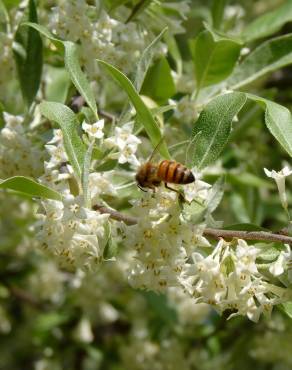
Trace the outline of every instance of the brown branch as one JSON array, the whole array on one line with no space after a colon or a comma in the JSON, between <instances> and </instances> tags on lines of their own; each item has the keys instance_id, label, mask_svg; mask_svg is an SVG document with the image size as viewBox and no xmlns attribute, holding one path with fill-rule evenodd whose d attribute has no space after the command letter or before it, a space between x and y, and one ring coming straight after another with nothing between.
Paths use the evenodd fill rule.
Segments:
<instances>
[{"instance_id":1,"label":"brown branch","mask_svg":"<svg viewBox=\"0 0 292 370\"><path fill-rule=\"evenodd\" d=\"M109 214L111 218L118 221L122 221L126 224L129 225L133 225L137 224L137 219L134 218L130 216L128 216L117 211L103 206L98 204L97 204L92 207L94 209L92 210L98 211L103 214Z\"/></svg>"},{"instance_id":2,"label":"brown branch","mask_svg":"<svg viewBox=\"0 0 292 370\"><path fill-rule=\"evenodd\" d=\"M98 112L99 115L104 118L108 119L109 121L114 122L116 119L117 118L113 115L103 110L99 109Z\"/></svg>"},{"instance_id":3,"label":"brown branch","mask_svg":"<svg viewBox=\"0 0 292 370\"><path fill-rule=\"evenodd\" d=\"M272 233L273 232L255 231L226 230L220 229L206 228L203 232L203 236L219 239L219 238L234 239L234 238L248 240L253 240L273 242L279 242L288 244L292 244L292 237L284 235ZM128 225L135 225L139 221L135 218L124 214L112 209L97 204L93 206L94 210L104 214L109 214L112 219L123 222Z\"/></svg>"},{"instance_id":4,"label":"brown branch","mask_svg":"<svg viewBox=\"0 0 292 370\"><path fill-rule=\"evenodd\" d=\"M287 235L275 234L270 232L258 231L249 231L227 230L207 228L203 231L204 236L208 236L216 238L226 238L230 239L235 238L247 240L256 240L272 242L279 242L283 243L292 244L292 237L286 236Z\"/></svg>"}]
</instances>

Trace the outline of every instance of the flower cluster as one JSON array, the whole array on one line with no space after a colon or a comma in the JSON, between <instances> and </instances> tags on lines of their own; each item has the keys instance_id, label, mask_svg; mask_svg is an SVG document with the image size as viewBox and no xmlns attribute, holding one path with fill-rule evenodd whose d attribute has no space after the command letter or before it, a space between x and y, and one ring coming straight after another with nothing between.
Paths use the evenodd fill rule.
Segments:
<instances>
[{"instance_id":1,"label":"flower cluster","mask_svg":"<svg viewBox=\"0 0 292 370\"><path fill-rule=\"evenodd\" d=\"M89 74L93 77L99 76L96 59L101 58L115 65L126 73L128 73L132 71L146 44L147 31L141 31L135 23L131 22L126 24L110 17L106 12L102 11L98 19L93 18L94 9L87 5L86 0L80 0L76 1L61 1L58 7L54 8L51 20L51 28L53 32L64 39L80 43L80 54L81 60Z\"/></svg>"},{"instance_id":2,"label":"flower cluster","mask_svg":"<svg viewBox=\"0 0 292 370\"><path fill-rule=\"evenodd\" d=\"M180 206L176 200L177 194L170 192L159 190L154 198L151 194L146 194L142 200L135 203L133 209L138 219L138 224L126 228L126 245L132 250L136 250L129 272L129 280L133 286L158 291L165 291L170 287L177 287L181 285L181 279L187 265L187 261L193 248L200 246L209 246L208 242L202 235L202 227L199 225L193 225L184 219L181 214Z\"/></svg>"},{"instance_id":3,"label":"flower cluster","mask_svg":"<svg viewBox=\"0 0 292 370\"><path fill-rule=\"evenodd\" d=\"M192 256L193 264L189 266L189 270L185 279L185 289L195 298L197 302L204 302L210 304L221 313L228 309L232 312L230 317L238 315L245 315L250 319L257 322L261 313L270 314L273 306L286 300L286 290L267 283L265 277L258 271L256 260L259 250L253 246L249 245L243 240L239 239L234 247L221 239L210 255L204 256L202 253L194 252Z\"/></svg>"},{"instance_id":4,"label":"flower cluster","mask_svg":"<svg viewBox=\"0 0 292 370\"><path fill-rule=\"evenodd\" d=\"M54 130L54 134L53 139L45 146L50 156L49 161L45 162L45 174L39 179L45 184L59 191L62 195L62 201L46 200L42 201L39 210L39 221L37 226L39 230L37 235L42 248L56 257L59 263L64 267L70 270L80 268L87 270L94 270L102 261L104 249L107 242L107 235L108 215L102 215L90 209L85 203L83 195L73 195L76 191L78 194L80 185L73 173L72 167L68 163L68 159L64 147L62 134L61 130ZM115 194L115 188L112 186L108 175L92 172L89 178L89 186L90 207L103 194Z\"/></svg>"},{"instance_id":5,"label":"flower cluster","mask_svg":"<svg viewBox=\"0 0 292 370\"><path fill-rule=\"evenodd\" d=\"M70 270L74 270L78 267L87 270L93 270L97 268L101 262L103 257L103 252L106 245L106 231L105 226L107 225L108 215L101 215L91 210L84 207L82 199L69 195L64 195L63 202L50 200L42 202L42 207L39 212L40 221L39 230L37 236L40 242L42 248L57 258L60 265Z\"/></svg>"},{"instance_id":6,"label":"flower cluster","mask_svg":"<svg viewBox=\"0 0 292 370\"><path fill-rule=\"evenodd\" d=\"M41 143L30 131L30 127L25 127L23 122L24 120L22 116L15 116L4 112L4 117L5 125L0 132L0 177L2 179L13 176L20 175L32 177L38 177L42 173L43 161L44 157L41 148Z\"/></svg>"}]
</instances>

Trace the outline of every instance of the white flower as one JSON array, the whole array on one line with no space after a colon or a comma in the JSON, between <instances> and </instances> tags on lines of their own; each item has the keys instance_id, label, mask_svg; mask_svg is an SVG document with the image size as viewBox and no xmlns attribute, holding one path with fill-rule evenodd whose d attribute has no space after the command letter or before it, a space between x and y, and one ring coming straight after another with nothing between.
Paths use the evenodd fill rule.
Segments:
<instances>
[{"instance_id":1,"label":"white flower","mask_svg":"<svg viewBox=\"0 0 292 370\"><path fill-rule=\"evenodd\" d=\"M283 169L277 172L274 170L270 171L265 168L264 167L265 174L269 177L273 178L276 182L278 189L281 202L284 209L288 208L287 196L285 190L285 177L289 176L292 174L292 170L290 170L286 165Z\"/></svg>"},{"instance_id":2,"label":"white flower","mask_svg":"<svg viewBox=\"0 0 292 370\"><path fill-rule=\"evenodd\" d=\"M114 155L118 158L118 162L122 164L125 163L129 163L136 167L140 164L135 155L137 148L141 141L138 137L132 134L133 126L133 122L130 122L121 127L115 127L115 136L105 139L104 144L108 147L113 148L111 147L115 147L120 151Z\"/></svg>"},{"instance_id":3,"label":"white flower","mask_svg":"<svg viewBox=\"0 0 292 370\"><path fill-rule=\"evenodd\" d=\"M288 244L285 244L286 250L280 252L280 253L276 261L270 265L269 269L270 273L274 275L275 276L279 276L282 274L283 274L287 267L291 267L292 255L290 247ZM288 277L289 279L289 275L288 273Z\"/></svg>"},{"instance_id":4,"label":"white flower","mask_svg":"<svg viewBox=\"0 0 292 370\"><path fill-rule=\"evenodd\" d=\"M50 156L50 158L49 162L46 162L46 167L49 169L51 169L59 165L68 161L68 158L62 143L57 146L53 145L45 145L45 147Z\"/></svg>"},{"instance_id":5,"label":"white flower","mask_svg":"<svg viewBox=\"0 0 292 370\"><path fill-rule=\"evenodd\" d=\"M91 137L93 137L99 139L103 137L104 135L103 130L102 132L104 125L104 119L100 119L102 120L99 120L93 124L88 124L84 121L82 124L82 129Z\"/></svg>"},{"instance_id":6,"label":"white flower","mask_svg":"<svg viewBox=\"0 0 292 370\"><path fill-rule=\"evenodd\" d=\"M174 115L177 119L185 122L190 123L194 122L198 116L198 110L196 105L194 101L187 95L186 95L177 102L170 99L169 102L171 104L176 104Z\"/></svg>"},{"instance_id":7,"label":"white flower","mask_svg":"<svg viewBox=\"0 0 292 370\"><path fill-rule=\"evenodd\" d=\"M247 244L245 240L239 239L235 254L237 258L236 265L236 271L238 275L245 274L245 275L252 274L257 274L258 272L257 267L255 262L256 260L257 255L259 252L259 250L252 246Z\"/></svg>"},{"instance_id":8,"label":"white flower","mask_svg":"<svg viewBox=\"0 0 292 370\"><path fill-rule=\"evenodd\" d=\"M74 335L75 339L81 342L85 343L89 343L93 341L94 337L91 327L90 321L87 318L83 317L79 322L74 332Z\"/></svg>"},{"instance_id":9,"label":"white flower","mask_svg":"<svg viewBox=\"0 0 292 370\"><path fill-rule=\"evenodd\" d=\"M185 198L188 202L192 202L195 199L200 202L205 202L208 198L209 193L211 188L211 185L207 183L197 179L196 174L194 174L196 181L193 182L184 186L184 192Z\"/></svg>"},{"instance_id":10,"label":"white flower","mask_svg":"<svg viewBox=\"0 0 292 370\"><path fill-rule=\"evenodd\" d=\"M98 201L100 196L103 195L109 195L113 196L117 195L117 191L112 183L112 179L113 173L108 171L109 172L101 173L94 172L89 175L89 190L92 204L93 204Z\"/></svg>"}]
</instances>

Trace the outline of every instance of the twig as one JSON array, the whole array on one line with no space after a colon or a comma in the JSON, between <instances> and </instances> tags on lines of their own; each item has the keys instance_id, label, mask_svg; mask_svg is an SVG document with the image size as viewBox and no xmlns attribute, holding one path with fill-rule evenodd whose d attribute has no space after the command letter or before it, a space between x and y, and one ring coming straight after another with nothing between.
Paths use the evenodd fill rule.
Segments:
<instances>
[{"instance_id":1,"label":"twig","mask_svg":"<svg viewBox=\"0 0 292 370\"><path fill-rule=\"evenodd\" d=\"M112 122L114 122L116 119L116 117L110 113L107 112L103 110L99 109L98 112L98 114L102 117L107 119Z\"/></svg>"},{"instance_id":2,"label":"twig","mask_svg":"<svg viewBox=\"0 0 292 370\"><path fill-rule=\"evenodd\" d=\"M98 211L103 214L109 214L111 218L118 221L122 221L126 224L129 225L133 225L137 224L137 219L134 218L130 216L128 216L117 211L103 206L98 204L97 204L92 207L94 209L92 210Z\"/></svg>"},{"instance_id":3,"label":"twig","mask_svg":"<svg viewBox=\"0 0 292 370\"><path fill-rule=\"evenodd\" d=\"M204 236L218 239L220 238L235 239L233 238L248 240L253 240L273 242L279 242L288 244L292 244L292 237L284 235L261 231L249 231L229 230L206 228L203 232ZM134 225L138 223L138 220L135 218L124 214L112 209L97 204L93 206L93 209L101 213L105 214L109 214L112 219L123 222L128 225Z\"/></svg>"},{"instance_id":4,"label":"twig","mask_svg":"<svg viewBox=\"0 0 292 370\"><path fill-rule=\"evenodd\" d=\"M222 237L223 238L235 238L247 240L257 240L273 242L279 242L283 243L292 244L292 237L286 236L287 235L275 234L270 232L258 231L249 231L227 230L206 228L203 233L206 237L207 236L218 238Z\"/></svg>"}]
</instances>

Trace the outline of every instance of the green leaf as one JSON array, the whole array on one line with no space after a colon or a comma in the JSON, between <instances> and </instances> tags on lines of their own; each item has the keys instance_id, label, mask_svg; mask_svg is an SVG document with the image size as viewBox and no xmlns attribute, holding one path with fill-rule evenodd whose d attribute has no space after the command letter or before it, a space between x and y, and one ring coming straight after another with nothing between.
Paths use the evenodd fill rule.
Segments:
<instances>
[{"instance_id":1,"label":"green leaf","mask_svg":"<svg viewBox=\"0 0 292 370\"><path fill-rule=\"evenodd\" d=\"M153 66L149 69L146 75L141 91L142 94L150 97L157 101L165 101L171 97L175 94L175 85L173 79L171 75L171 70L169 66L168 62L165 57L163 57L155 62Z\"/></svg>"},{"instance_id":2,"label":"green leaf","mask_svg":"<svg viewBox=\"0 0 292 370\"><path fill-rule=\"evenodd\" d=\"M212 163L217 159L227 142L231 131L232 124L232 120L241 109L245 103L246 99L246 95L243 93L231 93L216 97L211 102L207 104L205 108L201 113L196 123L192 133L192 139L198 134L196 144L192 153L191 156L193 158L192 165L196 165L198 169L201 169Z\"/></svg>"},{"instance_id":3,"label":"green leaf","mask_svg":"<svg viewBox=\"0 0 292 370\"><path fill-rule=\"evenodd\" d=\"M191 140L188 143L186 149L185 161L185 165L189 168L192 168L194 163L194 155L196 148L196 143L198 138L201 134L201 132L198 132L196 135L192 136Z\"/></svg>"},{"instance_id":4,"label":"green leaf","mask_svg":"<svg viewBox=\"0 0 292 370\"><path fill-rule=\"evenodd\" d=\"M290 111L285 107L273 102L263 98L256 96L252 94L247 94L248 98L255 101L265 108L265 121L266 125L271 133L281 145L287 152L292 157L292 120Z\"/></svg>"},{"instance_id":5,"label":"green leaf","mask_svg":"<svg viewBox=\"0 0 292 370\"><path fill-rule=\"evenodd\" d=\"M183 62L180 51L178 45L174 36L169 33L167 33L164 38L166 43L168 47L168 52L173 59L175 61L177 74L180 76L182 73L183 66Z\"/></svg>"},{"instance_id":6,"label":"green leaf","mask_svg":"<svg viewBox=\"0 0 292 370\"><path fill-rule=\"evenodd\" d=\"M64 144L66 152L68 156L70 162L73 167L74 171L78 177L81 177L83 166L84 168L84 160L86 149L82 141L78 135L77 129L79 125L76 117L74 113L71 109L64 105L60 103L52 102L42 102L40 105L40 110L43 115L50 120L57 122L61 129L63 134Z\"/></svg>"},{"instance_id":7,"label":"green leaf","mask_svg":"<svg viewBox=\"0 0 292 370\"><path fill-rule=\"evenodd\" d=\"M4 1L0 0L0 23L2 23L3 22L6 26L9 22L9 14L7 10L6 5L2 2Z\"/></svg>"},{"instance_id":8,"label":"green leaf","mask_svg":"<svg viewBox=\"0 0 292 370\"><path fill-rule=\"evenodd\" d=\"M271 262L276 260L279 255L280 251L280 250L276 248L274 243L256 243L255 246L260 252L257 257L257 259L259 259L263 261L266 261ZM249 230L252 231L268 231L270 230L263 229L261 230Z\"/></svg>"},{"instance_id":9,"label":"green leaf","mask_svg":"<svg viewBox=\"0 0 292 370\"><path fill-rule=\"evenodd\" d=\"M127 23L133 20L147 8L153 0L141 0L137 2L137 3L133 8L129 16L126 21L126 23Z\"/></svg>"},{"instance_id":10,"label":"green leaf","mask_svg":"<svg viewBox=\"0 0 292 370\"><path fill-rule=\"evenodd\" d=\"M222 36L209 29L204 31L203 31L198 35L196 39L190 42L190 48L193 59L197 84L197 92L203 87L216 84L223 80L230 75L238 59L241 47L239 42L236 40Z\"/></svg>"},{"instance_id":11,"label":"green leaf","mask_svg":"<svg viewBox=\"0 0 292 370\"><path fill-rule=\"evenodd\" d=\"M251 223L251 219L249 213L242 195L238 193L234 192L230 196L229 200L230 208L236 220L241 223Z\"/></svg>"},{"instance_id":12,"label":"green leaf","mask_svg":"<svg viewBox=\"0 0 292 370\"><path fill-rule=\"evenodd\" d=\"M0 130L5 126L5 122L3 112L4 114L4 107L0 101Z\"/></svg>"},{"instance_id":13,"label":"green leaf","mask_svg":"<svg viewBox=\"0 0 292 370\"><path fill-rule=\"evenodd\" d=\"M269 231L269 230L260 226L254 224L248 223L242 223L238 224L234 224L230 225L224 227L225 230L231 230L248 231Z\"/></svg>"},{"instance_id":14,"label":"green leaf","mask_svg":"<svg viewBox=\"0 0 292 370\"><path fill-rule=\"evenodd\" d=\"M105 234L103 238L104 247L103 258L105 261L114 260L115 256L117 255L118 249L118 245L115 239L115 238L112 237L111 232L111 225L109 222L105 224Z\"/></svg>"},{"instance_id":15,"label":"green leaf","mask_svg":"<svg viewBox=\"0 0 292 370\"><path fill-rule=\"evenodd\" d=\"M174 110L176 106L173 104L170 105L160 106L152 108L150 110L153 115L156 116L160 115L171 110Z\"/></svg>"},{"instance_id":16,"label":"green leaf","mask_svg":"<svg viewBox=\"0 0 292 370\"><path fill-rule=\"evenodd\" d=\"M47 75L48 77L45 88L45 95L48 100L57 102L65 104L69 89L71 85L70 77L67 71L63 68L58 68L51 66L47 66Z\"/></svg>"},{"instance_id":17,"label":"green leaf","mask_svg":"<svg viewBox=\"0 0 292 370\"><path fill-rule=\"evenodd\" d=\"M212 17L213 27L216 29L220 29L224 15L224 10L225 6L228 1L229 0L213 0L212 5Z\"/></svg>"},{"instance_id":18,"label":"green leaf","mask_svg":"<svg viewBox=\"0 0 292 370\"><path fill-rule=\"evenodd\" d=\"M286 314L288 317L292 319L292 302L288 302L281 304L281 306L283 310Z\"/></svg>"},{"instance_id":19,"label":"green leaf","mask_svg":"<svg viewBox=\"0 0 292 370\"><path fill-rule=\"evenodd\" d=\"M78 52L77 45L68 41L63 42L65 49L65 65L71 77L73 83L77 89L84 98L88 105L94 113L96 117L98 117L97 112L96 100L88 81L84 73L83 73L79 64Z\"/></svg>"},{"instance_id":20,"label":"green leaf","mask_svg":"<svg viewBox=\"0 0 292 370\"><path fill-rule=\"evenodd\" d=\"M262 15L258 17L253 21L243 30L242 37L246 42L254 41L254 40L269 36L280 30L283 25L288 22L292 21L292 0L286 0L282 5L278 6L273 10Z\"/></svg>"},{"instance_id":21,"label":"green leaf","mask_svg":"<svg viewBox=\"0 0 292 370\"><path fill-rule=\"evenodd\" d=\"M118 160L109 158L111 159L108 159L103 162L95 167L95 171L98 172L104 172L113 170L117 165L118 161Z\"/></svg>"},{"instance_id":22,"label":"green leaf","mask_svg":"<svg viewBox=\"0 0 292 370\"><path fill-rule=\"evenodd\" d=\"M65 66L75 87L84 98L88 105L92 110L98 119L97 111L96 100L89 83L85 75L81 69L79 62L78 53L78 49L77 45L72 42L68 41L64 41L58 38L53 35L44 27L34 23L28 22L21 24L33 28L52 41L58 44L63 45L65 54Z\"/></svg>"},{"instance_id":23,"label":"green leaf","mask_svg":"<svg viewBox=\"0 0 292 370\"><path fill-rule=\"evenodd\" d=\"M135 108L138 118L143 125L147 134L149 137L154 147L161 141L162 137L160 130L155 120L150 111L145 104L135 89L133 85L129 79L121 72L116 68L110 64L104 61L98 60L98 62L104 66L109 73L120 85L124 90L127 94L132 103ZM166 144L163 142L159 149L162 156L166 158L170 158Z\"/></svg>"},{"instance_id":24,"label":"green leaf","mask_svg":"<svg viewBox=\"0 0 292 370\"><path fill-rule=\"evenodd\" d=\"M208 200L206 205L207 209L210 214L214 212L216 210L220 203L222 199L224 194L225 178L226 177L222 176L213 184L209 197L208 195Z\"/></svg>"},{"instance_id":25,"label":"green leaf","mask_svg":"<svg viewBox=\"0 0 292 370\"><path fill-rule=\"evenodd\" d=\"M161 32L146 48L143 52L139 61L137 65L137 70L134 83L134 86L137 91L140 92L142 86L147 72L152 62L153 57L156 50L157 45L167 30L166 26Z\"/></svg>"},{"instance_id":26,"label":"green leaf","mask_svg":"<svg viewBox=\"0 0 292 370\"><path fill-rule=\"evenodd\" d=\"M231 89L237 89L252 82L268 73L270 73L276 70L292 63L292 34L288 34L267 41L259 46L252 52L236 67L231 75L226 82L227 86Z\"/></svg>"},{"instance_id":27,"label":"green leaf","mask_svg":"<svg viewBox=\"0 0 292 370\"><path fill-rule=\"evenodd\" d=\"M0 188L4 189L8 189L22 193L29 196L36 197L47 198L45 199L62 200L61 194L45 186L40 184L29 178L22 176L16 176L7 179L0 182Z\"/></svg>"},{"instance_id":28,"label":"green leaf","mask_svg":"<svg viewBox=\"0 0 292 370\"><path fill-rule=\"evenodd\" d=\"M90 168L92 156L93 148L96 140L92 140L89 145L86 151L84 158L84 160L82 172L82 185L84 201L86 205L87 208L90 208L90 195L88 191L89 179Z\"/></svg>"},{"instance_id":29,"label":"green leaf","mask_svg":"<svg viewBox=\"0 0 292 370\"><path fill-rule=\"evenodd\" d=\"M15 35L15 41L18 46L14 48L14 55L17 67L21 89L24 98L29 108L32 103L38 91L40 85L43 61L43 50L41 37L37 31L31 28L25 33L20 25ZM28 9L28 21L37 23L38 21L36 5L34 0L29 0Z\"/></svg>"},{"instance_id":30,"label":"green leaf","mask_svg":"<svg viewBox=\"0 0 292 370\"><path fill-rule=\"evenodd\" d=\"M148 292L143 292L141 293L144 297L146 301L147 302L151 312L161 321L166 323L170 326L176 325L177 321L177 314L175 309L169 303L166 296L162 294L158 294L154 292L150 291L146 291Z\"/></svg>"},{"instance_id":31,"label":"green leaf","mask_svg":"<svg viewBox=\"0 0 292 370\"><path fill-rule=\"evenodd\" d=\"M4 2L7 9L7 10L11 10L10 9L15 7L18 6L21 1L22 0L3 0L3 2Z\"/></svg>"},{"instance_id":32,"label":"green leaf","mask_svg":"<svg viewBox=\"0 0 292 370\"><path fill-rule=\"evenodd\" d=\"M235 185L245 185L254 187L259 188L267 188L272 190L273 186L269 181L265 180L261 177L255 175L251 173L245 172L241 172L236 174L234 173L228 173L226 176L227 182L228 182Z\"/></svg>"}]
</instances>

